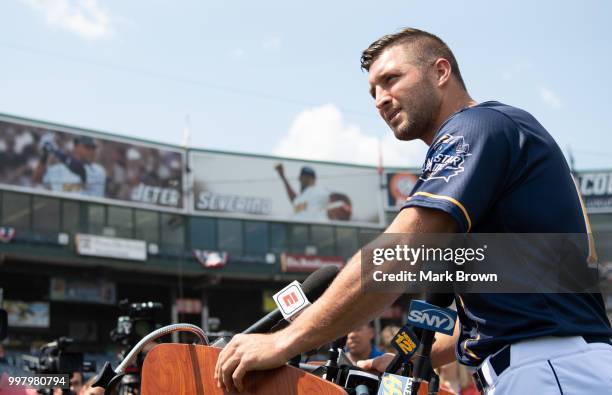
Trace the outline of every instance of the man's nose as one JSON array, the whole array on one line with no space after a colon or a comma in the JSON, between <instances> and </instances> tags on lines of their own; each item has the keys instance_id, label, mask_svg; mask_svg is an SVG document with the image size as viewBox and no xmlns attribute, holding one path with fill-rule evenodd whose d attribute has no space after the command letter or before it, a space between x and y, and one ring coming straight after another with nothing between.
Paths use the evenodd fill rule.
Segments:
<instances>
[{"instance_id":1,"label":"man's nose","mask_svg":"<svg viewBox=\"0 0 612 395\"><path fill-rule=\"evenodd\" d=\"M391 102L391 98L389 94L389 92L384 89L377 87L376 89L375 98L375 102L376 108L380 111L384 110Z\"/></svg>"}]
</instances>

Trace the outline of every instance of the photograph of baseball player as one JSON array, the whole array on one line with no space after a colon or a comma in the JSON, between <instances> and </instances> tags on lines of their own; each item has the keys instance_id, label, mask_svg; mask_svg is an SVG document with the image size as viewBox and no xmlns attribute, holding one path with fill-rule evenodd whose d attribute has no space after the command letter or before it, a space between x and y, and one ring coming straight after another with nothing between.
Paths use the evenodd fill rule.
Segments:
<instances>
[{"instance_id":1,"label":"photograph of baseball player","mask_svg":"<svg viewBox=\"0 0 612 395\"><path fill-rule=\"evenodd\" d=\"M347 221L351 219L351 203L350 199L347 195L337 192L331 192L325 188L317 185L316 173L312 166L302 166L298 179L300 186L299 193L295 192L285 175L283 163L278 163L275 168L285 187L287 195L293 206L294 210L294 218L306 220L326 220L324 219Z\"/></svg>"},{"instance_id":2,"label":"photograph of baseball player","mask_svg":"<svg viewBox=\"0 0 612 395\"><path fill-rule=\"evenodd\" d=\"M380 177L374 167L273 157L258 155L242 155L223 152L192 150L189 154L189 163L192 170L194 212L212 213L239 218L245 216L260 219L321 223L359 224L371 226L380 224L382 219L380 200Z\"/></svg>"},{"instance_id":3,"label":"photograph of baseball player","mask_svg":"<svg viewBox=\"0 0 612 395\"><path fill-rule=\"evenodd\" d=\"M48 133L42 137L39 145L42 154L34 173L34 183L44 185L52 191L61 192L78 192L88 196L105 197L106 181L106 171L101 165L95 162L97 145L92 137L86 136L79 136L74 139L71 152L65 152L56 145L54 133ZM49 158L53 164L48 165Z\"/></svg>"},{"instance_id":4,"label":"photograph of baseball player","mask_svg":"<svg viewBox=\"0 0 612 395\"><path fill-rule=\"evenodd\" d=\"M21 190L25 189L36 192L64 193L69 196L90 199L109 199L179 209L184 207L182 190L184 161L182 152L113 140L100 136L85 134L77 130L72 133L61 130L50 125L32 125L15 120L0 121L0 183Z\"/></svg>"}]
</instances>

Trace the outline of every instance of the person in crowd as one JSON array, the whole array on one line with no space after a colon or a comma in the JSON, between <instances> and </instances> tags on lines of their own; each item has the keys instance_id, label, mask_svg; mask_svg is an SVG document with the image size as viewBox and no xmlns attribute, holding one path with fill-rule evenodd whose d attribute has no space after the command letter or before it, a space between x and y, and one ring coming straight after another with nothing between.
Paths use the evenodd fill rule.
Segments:
<instances>
[{"instance_id":1,"label":"person in crowd","mask_svg":"<svg viewBox=\"0 0 612 395\"><path fill-rule=\"evenodd\" d=\"M346 355L350 361L354 364L358 361L376 357L384 354L378 350L374 344L374 329L371 323L360 326L348 333L346 345L347 354Z\"/></svg>"}]
</instances>

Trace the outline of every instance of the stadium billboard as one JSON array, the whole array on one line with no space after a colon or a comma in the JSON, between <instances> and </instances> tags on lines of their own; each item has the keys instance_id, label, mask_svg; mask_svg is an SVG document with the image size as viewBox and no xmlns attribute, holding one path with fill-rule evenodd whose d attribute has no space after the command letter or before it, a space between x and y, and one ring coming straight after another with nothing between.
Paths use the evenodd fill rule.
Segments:
<instances>
[{"instance_id":1,"label":"stadium billboard","mask_svg":"<svg viewBox=\"0 0 612 395\"><path fill-rule=\"evenodd\" d=\"M0 188L7 189L119 204L132 205L172 211L184 211L184 170L185 154L181 149L106 135L94 132L0 115Z\"/></svg>"},{"instance_id":2,"label":"stadium billboard","mask_svg":"<svg viewBox=\"0 0 612 395\"><path fill-rule=\"evenodd\" d=\"M380 179L375 167L356 166L247 155L205 151L190 151L189 159L193 189L191 206L194 214L311 223L346 224L374 227L382 227L383 213L380 195Z\"/></svg>"},{"instance_id":3,"label":"stadium billboard","mask_svg":"<svg viewBox=\"0 0 612 395\"><path fill-rule=\"evenodd\" d=\"M385 203L385 210L390 211L396 211L400 209L407 198L408 198L418 179L418 175L408 171L389 171L385 173L386 186Z\"/></svg>"},{"instance_id":4,"label":"stadium billboard","mask_svg":"<svg viewBox=\"0 0 612 395\"><path fill-rule=\"evenodd\" d=\"M577 174L578 185L586 207L589 212L600 213L612 212L612 171L595 171L581 172Z\"/></svg>"}]
</instances>

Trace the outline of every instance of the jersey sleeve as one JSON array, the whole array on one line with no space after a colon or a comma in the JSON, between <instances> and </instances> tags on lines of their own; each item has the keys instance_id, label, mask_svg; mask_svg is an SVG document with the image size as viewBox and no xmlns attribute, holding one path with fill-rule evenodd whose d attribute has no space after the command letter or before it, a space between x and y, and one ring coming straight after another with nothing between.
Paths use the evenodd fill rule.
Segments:
<instances>
[{"instance_id":1,"label":"jersey sleeve","mask_svg":"<svg viewBox=\"0 0 612 395\"><path fill-rule=\"evenodd\" d=\"M444 125L429 150L418 181L402 209L415 206L442 210L450 215L456 222L460 231L469 232L487 212L503 190L509 171L512 154L511 136L516 127L513 121L495 110L474 108L458 114Z\"/></svg>"}]
</instances>

